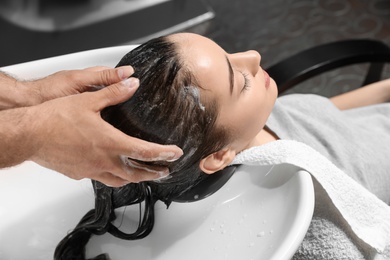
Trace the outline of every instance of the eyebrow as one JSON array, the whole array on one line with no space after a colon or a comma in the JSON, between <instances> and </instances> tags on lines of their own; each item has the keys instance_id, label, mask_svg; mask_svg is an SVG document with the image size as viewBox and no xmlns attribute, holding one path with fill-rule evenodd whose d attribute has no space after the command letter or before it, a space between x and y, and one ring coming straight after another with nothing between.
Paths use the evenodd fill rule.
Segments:
<instances>
[{"instance_id":1,"label":"eyebrow","mask_svg":"<svg viewBox=\"0 0 390 260\"><path fill-rule=\"evenodd\" d=\"M230 62L227 56L225 56L228 66L229 70L229 77L230 87L230 91L231 95L233 93L234 83L234 75L232 67Z\"/></svg>"}]
</instances>

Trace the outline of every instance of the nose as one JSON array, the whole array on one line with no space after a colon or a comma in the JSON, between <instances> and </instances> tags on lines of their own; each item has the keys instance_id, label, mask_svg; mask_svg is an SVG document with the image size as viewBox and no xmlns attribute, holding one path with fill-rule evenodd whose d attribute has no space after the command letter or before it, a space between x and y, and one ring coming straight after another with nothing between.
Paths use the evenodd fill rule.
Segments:
<instances>
[{"instance_id":1,"label":"nose","mask_svg":"<svg viewBox=\"0 0 390 260\"><path fill-rule=\"evenodd\" d=\"M232 60L231 62L240 69L245 69L251 73L253 77L257 74L260 68L261 55L256 51L254 50L249 50L249 51L232 54Z\"/></svg>"}]
</instances>

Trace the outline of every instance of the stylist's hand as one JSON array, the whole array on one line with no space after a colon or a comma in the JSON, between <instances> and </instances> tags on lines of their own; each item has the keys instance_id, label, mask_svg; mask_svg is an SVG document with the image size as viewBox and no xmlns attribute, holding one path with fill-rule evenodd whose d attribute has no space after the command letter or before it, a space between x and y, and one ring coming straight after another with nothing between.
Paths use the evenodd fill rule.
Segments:
<instances>
[{"instance_id":1,"label":"stylist's hand","mask_svg":"<svg viewBox=\"0 0 390 260\"><path fill-rule=\"evenodd\" d=\"M55 73L41 79L26 81L17 81L24 97L26 106L36 105L52 99L94 90L116 83L128 77L134 73L133 68L130 66L119 67L114 69L112 68L101 66L97 66L79 70L66 70Z\"/></svg>"},{"instance_id":2,"label":"stylist's hand","mask_svg":"<svg viewBox=\"0 0 390 260\"><path fill-rule=\"evenodd\" d=\"M57 98L29 108L29 118L37 119L31 122L34 130L34 137L36 150L30 159L41 165L62 173L74 179L90 178L104 183L110 186L121 186L131 182L137 182L156 179L168 175L168 168L151 168L147 169L134 165L127 165L121 160L122 156L144 161L165 160L175 160L182 155L182 150L175 146L167 146L150 143L139 139L128 136L115 128L101 118L100 112L103 108L123 102L132 96L139 84L137 79L129 78L119 83L109 86L98 91L66 96L61 98Z\"/></svg>"}]
</instances>

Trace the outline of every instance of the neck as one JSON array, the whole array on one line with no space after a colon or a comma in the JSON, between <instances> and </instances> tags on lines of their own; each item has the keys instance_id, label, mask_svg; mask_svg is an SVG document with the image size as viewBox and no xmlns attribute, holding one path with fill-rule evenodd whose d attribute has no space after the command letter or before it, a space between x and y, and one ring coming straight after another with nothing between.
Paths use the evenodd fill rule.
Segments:
<instances>
[{"instance_id":1,"label":"neck","mask_svg":"<svg viewBox=\"0 0 390 260\"><path fill-rule=\"evenodd\" d=\"M267 143L278 140L279 138L277 135L266 126L256 135L256 136L253 141L248 147L248 148L258 146L260 146Z\"/></svg>"}]
</instances>

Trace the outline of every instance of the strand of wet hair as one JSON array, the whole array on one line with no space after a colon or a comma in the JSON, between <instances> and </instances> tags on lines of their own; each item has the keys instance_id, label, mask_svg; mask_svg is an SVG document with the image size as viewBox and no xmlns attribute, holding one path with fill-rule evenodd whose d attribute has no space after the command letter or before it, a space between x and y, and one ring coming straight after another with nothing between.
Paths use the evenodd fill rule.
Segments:
<instances>
[{"instance_id":1,"label":"strand of wet hair","mask_svg":"<svg viewBox=\"0 0 390 260\"><path fill-rule=\"evenodd\" d=\"M106 196L97 196L95 205L96 209L91 210L81 219L77 225L57 246L54 255L54 260L67 260L71 259L78 260L85 260L85 249L86 245L93 234L100 235L106 233L107 231L109 221L114 217L113 213L111 195L109 192ZM100 255L92 259L108 259L104 256Z\"/></svg>"},{"instance_id":2,"label":"strand of wet hair","mask_svg":"<svg viewBox=\"0 0 390 260\"><path fill-rule=\"evenodd\" d=\"M157 200L153 195L152 191L151 191L150 187L145 185L143 190L144 194L144 201L145 207L144 211L143 216L140 216L139 224L137 230L133 233L126 233L120 230L115 226L111 223L109 223L108 230L109 233L116 237L127 240L134 240L141 239L149 235L153 228L155 219L154 206ZM140 213L142 211L140 207Z\"/></svg>"},{"instance_id":3,"label":"strand of wet hair","mask_svg":"<svg viewBox=\"0 0 390 260\"><path fill-rule=\"evenodd\" d=\"M144 238L152 231L154 224L154 207L156 200L152 194L151 188L144 184L132 185L117 190L105 186L97 188L94 184L95 192L95 209L90 210L79 222L75 228L57 245L54 255L54 260L86 260L85 252L86 246L92 235L102 235L108 232L116 237L127 240L134 240ZM141 203L142 199L145 205L144 214L140 216L138 228L134 233L124 233L112 224L112 221L116 219L115 208L121 207L123 203L129 205L137 203ZM89 260L108 260L109 256L106 254L101 254ZM126 200L122 200L125 196Z\"/></svg>"}]
</instances>

